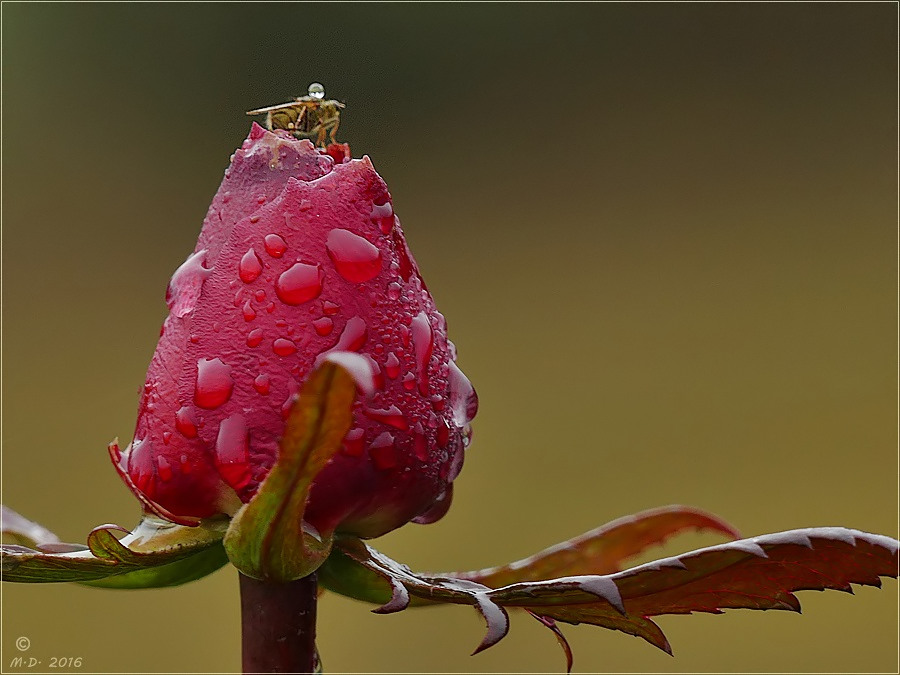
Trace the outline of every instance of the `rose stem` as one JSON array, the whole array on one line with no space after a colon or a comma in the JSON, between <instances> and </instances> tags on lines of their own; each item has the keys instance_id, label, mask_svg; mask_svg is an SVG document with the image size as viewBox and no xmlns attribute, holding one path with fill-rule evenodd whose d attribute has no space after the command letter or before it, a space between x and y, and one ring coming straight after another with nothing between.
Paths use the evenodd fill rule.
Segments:
<instances>
[{"instance_id":1,"label":"rose stem","mask_svg":"<svg viewBox=\"0 0 900 675\"><path fill-rule=\"evenodd\" d=\"M239 573L241 602L242 632L242 667L244 673L309 673L317 671L318 659L315 642L317 583L315 574L287 583L276 583L257 580Z\"/></svg>"}]
</instances>

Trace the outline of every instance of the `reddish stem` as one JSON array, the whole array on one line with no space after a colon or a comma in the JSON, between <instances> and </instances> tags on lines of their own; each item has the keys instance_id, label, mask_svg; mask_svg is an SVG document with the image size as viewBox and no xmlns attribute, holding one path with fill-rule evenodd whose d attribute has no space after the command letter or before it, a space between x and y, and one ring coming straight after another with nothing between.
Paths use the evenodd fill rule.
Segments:
<instances>
[{"instance_id":1,"label":"reddish stem","mask_svg":"<svg viewBox=\"0 0 900 675\"><path fill-rule=\"evenodd\" d=\"M318 657L315 644L317 585L315 574L289 583L276 583L257 580L239 573L240 585L242 627L242 667L244 673L312 673L318 669Z\"/></svg>"}]
</instances>

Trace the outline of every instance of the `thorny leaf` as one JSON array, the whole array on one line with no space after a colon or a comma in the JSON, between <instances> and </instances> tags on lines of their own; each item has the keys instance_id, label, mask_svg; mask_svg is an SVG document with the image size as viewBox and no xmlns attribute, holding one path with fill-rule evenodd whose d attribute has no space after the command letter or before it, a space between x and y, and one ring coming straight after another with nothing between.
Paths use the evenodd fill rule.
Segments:
<instances>
[{"instance_id":1,"label":"thorny leaf","mask_svg":"<svg viewBox=\"0 0 900 675\"><path fill-rule=\"evenodd\" d=\"M574 538L551 547L525 559L501 566L474 572L451 575L481 583L494 588L517 582L543 580L565 575L607 574L619 571L624 560L636 556L652 545L661 544L669 538L685 530L710 531L718 532L733 540L740 536L736 529L712 514L688 506L672 505L640 512L620 518Z\"/></svg>"},{"instance_id":2,"label":"thorny leaf","mask_svg":"<svg viewBox=\"0 0 900 675\"><path fill-rule=\"evenodd\" d=\"M277 461L253 498L237 512L227 531L224 542L229 559L242 573L255 578L286 582L306 576L314 571L330 553L332 532L314 532L303 519L309 489L316 475L338 451L351 423L351 414L356 388L353 376L345 367L327 359L306 380L288 418ZM354 358L365 364L359 355L343 353L341 359Z\"/></svg>"},{"instance_id":3,"label":"thorny leaf","mask_svg":"<svg viewBox=\"0 0 900 675\"><path fill-rule=\"evenodd\" d=\"M506 607L524 608L555 632L565 650L567 646L554 622L588 623L637 635L670 654L669 642L650 616L699 612L719 613L728 608L800 610L794 591L834 589L852 592L850 584L881 586L880 577L897 577L899 541L887 537L844 528L809 528L759 536L701 549L608 574L579 574L544 580L525 580L493 589L477 581L480 573L462 573L454 576L412 573L408 568L385 557L360 540L339 538L328 564L322 567L319 579L332 590L370 601L387 602L375 612L399 611L410 605L410 595L426 603L475 604L488 623L488 631L476 653L500 641L509 629Z\"/></svg>"},{"instance_id":4,"label":"thorny leaf","mask_svg":"<svg viewBox=\"0 0 900 675\"><path fill-rule=\"evenodd\" d=\"M131 533L117 525L103 525L93 529L88 536L86 545L60 543L52 532L26 519L10 509L2 507L2 531L27 545L3 544L0 548L3 580L17 582L82 582L90 585L113 588L146 588L179 585L202 577L216 570L227 562L221 543L226 524L225 519L210 519L195 527L187 527L159 520L148 513ZM114 535L118 531L127 534L120 540Z\"/></svg>"}]
</instances>

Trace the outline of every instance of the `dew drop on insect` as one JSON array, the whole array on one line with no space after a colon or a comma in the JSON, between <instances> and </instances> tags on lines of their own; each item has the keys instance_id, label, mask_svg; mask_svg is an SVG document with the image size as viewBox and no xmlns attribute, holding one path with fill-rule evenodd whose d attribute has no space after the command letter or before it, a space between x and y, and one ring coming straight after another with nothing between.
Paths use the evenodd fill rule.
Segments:
<instances>
[{"instance_id":1,"label":"dew drop on insect","mask_svg":"<svg viewBox=\"0 0 900 675\"><path fill-rule=\"evenodd\" d=\"M357 457L362 455L364 450L364 430L360 428L356 428L349 431L345 436L342 447L344 454Z\"/></svg>"},{"instance_id":2,"label":"dew drop on insect","mask_svg":"<svg viewBox=\"0 0 900 675\"><path fill-rule=\"evenodd\" d=\"M326 245L329 255L339 274L346 280L352 283L361 283L371 280L380 272L382 264L381 254L378 248L364 238L344 229L335 228L328 234Z\"/></svg>"},{"instance_id":3,"label":"dew drop on insect","mask_svg":"<svg viewBox=\"0 0 900 675\"><path fill-rule=\"evenodd\" d=\"M385 371L388 376L393 379L399 376L400 370L400 362L396 355L393 352L389 353L385 362Z\"/></svg>"},{"instance_id":4,"label":"dew drop on insect","mask_svg":"<svg viewBox=\"0 0 900 675\"><path fill-rule=\"evenodd\" d=\"M250 283L258 278L262 271L262 264L252 247L243 256L239 263L239 277L245 283Z\"/></svg>"},{"instance_id":5,"label":"dew drop on insect","mask_svg":"<svg viewBox=\"0 0 900 675\"><path fill-rule=\"evenodd\" d=\"M288 356L295 353L297 348L294 342L285 338L278 338L273 343L272 349L274 353L280 356Z\"/></svg>"},{"instance_id":6,"label":"dew drop on insect","mask_svg":"<svg viewBox=\"0 0 900 675\"><path fill-rule=\"evenodd\" d=\"M275 258L281 258L287 248L287 244L282 237L276 234L269 234L264 239L264 245L266 250L269 255Z\"/></svg>"},{"instance_id":7,"label":"dew drop on insect","mask_svg":"<svg viewBox=\"0 0 900 675\"><path fill-rule=\"evenodd\" d=\"M386 409L371 409L367 408L363 410L364 414L371 419L381 422L400 430L408 430L408 423L401 410L395 404Z\"/></svg>"},{"instance_id":8,"label":"dew drop on insect","mask_svg":"<svg viewBox=\"0 0 900 675\"><path fill-rule=\"evenodd\" d=\"M249 483L251 478L248 453L248 433L244 418L240 415L232 415L221 422L215 446L215 461L216 467L226 483L236 490L242 489Z\"/></svg>"},{"instance_id":9,"label":"dew drop on insect","mask_svg":"<svg viewBox=\"0 0 900 675\"><path fill-rule=\"evenodd\" d=\"M207 409L214 409L222 405L230 398L233 388L233 380L231 374L231 367L218 358L212 359L201 359L197 363L197 378L194 396L194 401L199 407Z\"/></svg>"},{"instance_id":10,"label":"dew drop on insect","mask_svg":"<svg viewBox=\"0 0 900 675\"><path fill-rule=\"evenodd\" d=\"M275 284L276 293L281 301L289 305L299 305L315 298L321 293L324 274L319 265L302 263L298 262L280 275Z\"/></svg>"},{"instance_id":11,"label":"dew drop on insect","mask_svg":"<svg viewBox=\"0 0 900 675\"><path fill-rule=\"evenodd\" d=\"M255 389L259 394L264 395L268 395L270 388L270 379L269 375L263 373L258 375L254 380L253 385Z\"/></svg>"},{"instance_id":12,"label":"dew drop on insect","mask_svg":"<svg viewBox=\"0 0 900 675\"><path fill-rule=\"evenodd\" d=\"M324 99L325 93L325 89L323 85L317 82L314 82L309 85L308 90L308 96L314 99L320 100Z\"/></svg>"},{"instance_id":13,"label":"dew drop on insect","mask_svg":"<svg viewBox=\"0 0 900 675\"><path fill-rule=\"evenodd\" d=\"M247 346L252 348L256 347L262 342L263 336L263 330L258 328L253 330L248 333L246 340Z\"/></svg>"},{"instance_id":14,"label":"dew drop on insect","mask_svg":"<svg viewBox=\"0 0 900 675\"><path fill-rule=\"evenodd\" d=\"M311 322L317 334L321 336L327 336L333 331L333 322L331 318L327 317L322 317Z\"/></svg>"},{"instance_id":15,"label":"dew drop on insect","mask_svg":"<svg viewBox=\"0 0 900 675\"><path fill-rule=\"evenodd\" d=\"M176 428L181 434L187 438L195 438L197 435L197 426L189 406L183 406L175 413L175 424Z\"/></svg>"},{"instance_id":16,"label":"dew drop on insect","mask_svg":"<svg viewBox=\"0 0 900 675\"><path fill-rule=\"evenodd\" d=\"M369 445L369 453L376 467L380 470L386 470L395 467L397 463L397 458L396 449L394 445L394 438L392 434L388 432L383 432Z\"/></svg>"},{"instance_id":17,"label":"dew drop on insect","mask_svg":"<svg viewBox=\"0 0 900 675\"><path fill-rule=\"evenodd\" d=\"M172 469L168 462L164 457L160 455L156 459L158 474L161 480L166 481L171 480L173 473Z\"/></svg>"}]
</instances>

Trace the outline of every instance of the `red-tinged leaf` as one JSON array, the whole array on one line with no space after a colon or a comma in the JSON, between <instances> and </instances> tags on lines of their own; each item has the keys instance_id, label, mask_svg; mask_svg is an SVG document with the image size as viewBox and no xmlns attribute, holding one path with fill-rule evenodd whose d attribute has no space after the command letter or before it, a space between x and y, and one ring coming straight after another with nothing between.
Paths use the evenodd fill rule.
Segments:
<instances>
[{"instance_id":1,"label":"red-tinged leaf","mask_svg":"<svg viewBox=\"0 0 900 675\"><path fill-rule=\"evenodd\" d=\"M353 402L356 396L356 377L365 383L366 371L371 379L371 369L360 355L341 353L339 361L325 360L306 380L288 418L277 461L253 498L236 513L225 536L224 543L229 559L245 576L287 582L309 575L326 559L330 551L332 532L316 532L303 520L308 494L314 479L338 451L351 423Z\"/></svg>"},{"instance_id":2,"label":"red-tinged leaf","mask_svg":"<svg viewBox=\"0 0 900 675\"><path fill-rule=\"evenodd\" d=\"M559 645L563 651L566 658L566 672L571 673L574 661L573 653L567 640L555 621L551 618L539 615L529 610L525 610L540 623L552 631L555 636Z\"/></svg>"},{"instance_id":3,"label":"red-tinged leaf","mask_svg":"<svg viewBox=\"0 0 900 675\"><path fill-rule=\"evenodd\" d=\"M899 542L891 538L843 528L810 528L760 536L705 548L606 575L575 575L546 580L520 582L493 589L472 579L475 574L437 575L414 573L358 540L341 538L319 577L332 590L370 601L389 603L393 612L408 603L398 601L398 583L416 600L407 604L453 603L479 606L488 622L489 632L476 652L501 640L508 628L504 609L514 607L526 609L560 637L551 621L592 624L638 636L670 654L669 642L649 616L698 612L721 613L723 609L735 608L800 610L794 591L816 589L850 590L850 583L880 586L880 577L897 577Z\"/></svg>"},{"instance_id":4,"label":"red-tinged leaf","mask_svg":"<svg viewBox=\"0 0 900 675\"><path fill-rule=\"evenodd\" d=\"M619 571L623 561L639 554L650 546L661 544L671 536L687 530L718 532L734 540L740 536L737 530L714 515L698 509L677 505L672 505L645 511L618 519L524 559L502 566L456 575L495 588L518 582L551 579L555 577L594 574L609 574Z\"/></svg>"},{"instance_id":5,"label":"red-tinged leaf","mask_svg":"<svg viewBox=\"0 0 900 675\"><path fill-rule=\"evenodd\" d=\"M799 604L792 592L803 590L850 590L851 583L881 587L880 577L898 577L898 541L891 538L844 528L810 528L761 536L703 549L644 565L613 575L623 597L628 612L646 615L717 611L725 608L786 609L799 610Z\"/></svg>"}]
</instances>

